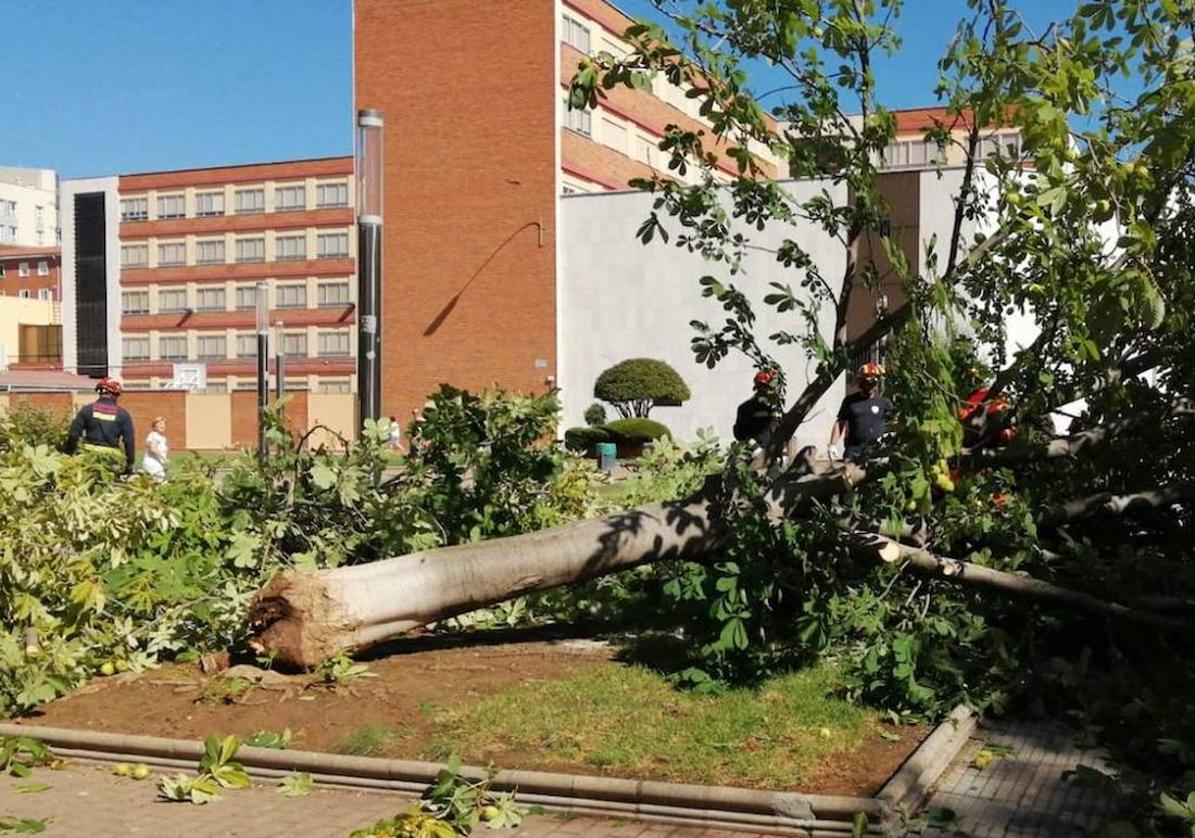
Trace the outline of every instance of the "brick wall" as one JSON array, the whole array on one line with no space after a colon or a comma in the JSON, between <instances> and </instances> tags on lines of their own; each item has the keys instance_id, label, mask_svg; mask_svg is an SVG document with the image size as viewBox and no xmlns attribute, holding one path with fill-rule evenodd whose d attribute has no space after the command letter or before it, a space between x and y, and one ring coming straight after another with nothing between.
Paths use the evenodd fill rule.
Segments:
<instances>
[{"instance_id":1,"label":"brick wall","mask_svg":"<svg viewBox=\"0 0 1195 838\"><path fill-rule=\"evenodd\" d=\"M561 92L555 85L555 9L552 0L508 0L480 5L474 0L358 0L355 4L355 108L378 108L385 118L385 227L382 329L382 414L407 417L441 381L476 389L493 382L522 391L544 390L546 376L556 376L555 317L555 112Z\"/></svg>"},{"instance_id":2,"label":"brick wall","mask_svg":"<svg viewBox=\"0 0 1195 838\"><path fill-rule=\"evenodd\" d=\"M256 391L237 391L229 394L231 401L231 444L235 447L256 447L257 441L257 422Z\"/></svg>"},{"instance_id":3,"label":"brick wall","mask_svg":"<svg viewBox=\"0 0 1195 838\"><path fill-rule=\"evenodd\" d=\"M187 448L186 393L182 391L157 391L155 392L125 392L119 400L119 404L129 412L134 422L136 444L138 456L142 453L146 436L150 433L153 417L162 416L167 424L166 434L170 448L175 451Z\"/></svg>"}]
</instances>

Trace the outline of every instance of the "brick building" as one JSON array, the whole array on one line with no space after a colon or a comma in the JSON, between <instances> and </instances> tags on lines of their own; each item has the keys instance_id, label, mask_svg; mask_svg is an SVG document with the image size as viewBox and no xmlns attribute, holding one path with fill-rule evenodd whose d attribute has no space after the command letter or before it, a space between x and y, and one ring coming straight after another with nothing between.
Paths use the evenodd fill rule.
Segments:
<instances>
[{"instance_id":1,"label":"brick building","mask_svg":"<svg viewBox=\"0 0 1195 838\"><path fill-rule=\"evenodd\" d=\"M56 301L61 299L61 255L59 246L45 246L41 247L0 245L0 296Z\"/></svg>"},{"instance_id":2,"label":"brick building","mask_svg":"<svg viewBox=\"0 0 1195 838\"><path fill-rule=\"evenodd\" d=\"M208 393L253 388L256 382L256 284L264 281L270 308L272 353L280 347L287 356L287 387L320 392L351 392L355 370L355 237L352 157L331 158L126 175L117 177L63 182L67 307L74 321L65 338L67 362L88 375L105 371L122 376L130 390L175 386L175 364L203 364Z\"/></svg>"}]
</instances>

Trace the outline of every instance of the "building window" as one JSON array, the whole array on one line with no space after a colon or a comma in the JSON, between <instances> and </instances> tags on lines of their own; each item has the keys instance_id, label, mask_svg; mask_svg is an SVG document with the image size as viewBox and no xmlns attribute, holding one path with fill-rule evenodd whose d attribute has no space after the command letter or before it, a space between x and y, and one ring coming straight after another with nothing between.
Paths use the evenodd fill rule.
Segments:
<instances>
[{"instance_id":1,"label":"building window","mask_svg":"<svg viewBox=\"0 0 1195 838\"><path fill-rule=\"evenodd\" d=\"M235 191L235 210L237 214L264 213L264 188L257 188L255 189L244 189Z\"/></svg>"},{"instance_id":2,"label":"building window","mask_svg":"<svg viewBox=\"0 0 1195 838\"><path fill-rule=\"evenodd\" d=\"M588 54L590 49L590 29L569 15L563 15L562 22L562 39L568 44L584 54Z\"/></svg>"},{"instance_id":3,"label":"building window","mask_svg":"<svg viewBox=\"0 0 1195 838\"><path fill-rule=\"evenodd\" d=\"M346 356L350 354L350 336L348 330L337 330L335 331L320 331L318 338L318 354L322 357Z\"/></svg>"},{"instance_id":4,"label":"building window","mask_svg":"<svg viewBox=\"0 0 1195 838\"><path fill-rule=\"evenodd\" d=\"M185 216L185 198L181 193L176 195L166 195L158 196L157 201L157 217L160 219L166 219L181 218Z\"/></svg>"},{"instance_id":5,"label":"building window","mask_svg":"<svg viewBox=\"0 0 1195 838\"><path fill-rule=\"evenodd\" d=\"M18 293L18 297L22 299L31 299L31 294L30 289L20 289Z\"/></svg>"},{"instance_id":6,"label":"building window","mask_svg":"<svg viewBox=\"0 0 1195 838\"><path fill-rule=\"evenodd\" d=\"M18 277L28 277L30 274L29 262L20 262L18 266Z\"/></svg>"},{"instance_id":7,"label":"building window","mask_svg":"<svg viewBox=\"0 0 1195 838\"><path fill-rule=\"evenodd\" d=\"M4 264L0 263L0 279L4 278L5 276L5 272L6 268Z\"/></svg>"},{"instance_id":8,"label":"building window","mask_svg":"<svg viewBox=\"0 0 1195 838\"><path fill-rule=\"evenodd\" d=\"M280 236L275 239L275 259L280 261L289 260L302 260L306 258L306 236L302 235L295 236Z\"/></svg>"},{"instance_id":9,"label":"building window","mask_svg":"<svg viewBox=\"0 0 1195 838\"><path fill-rule=\"evenodd\" d=\"M215 288L199 288L197 291L197 302L196 309L202 311L223 311L226 307L226 294L225 289L221 287Z\"/></svg>"},{"instance_id":10,"label":"building window","mask_svg":"<svg viewBox=\"0 0 1195 838\"><path fill-rule=\"evenodd\" d=\"M327 394L347 394L351 392L349 379L320 379L319 386L319 392Z\"/></svg>"},{"instance_id":11,"label":"building window","mask_svg":"<svg viewBox=\"0 0 1195 838\"><path fill-rule=\"evenodd\" d=\"M348 184L342 182L316 184L316 204L318 208L339 207L348 206Z\"/></svg>"},{"instance_id":12,"label":"building window","mask_svg":"<svg viewBox=\"0 0 1195 838\"><path fill-rule=\"evenodd\" d=\"M285 356L290 357L307 357L307 334L304 332L287 333L282 336L282 351Z\"/></svg>"},{"instance_id":13,"label":"building window","mask_svg":"<svg viewBox=\"0 0 1195 838\"><path fill-rule=\"evenodd\" d=\"M275 194L275 208L277 212L300 211L305 209L305 186L284 186L276 187Z\"/></svg>"},{"instance_id":14,"label":"building window","mask_svg":"<svg viewBox=\"0 0 1195 838\"><path fill-rule=\"evenodd\" d=\"M227 358L227 340L224 334L218 335L200 335L197 339L197 357L202 360L213 360Z\"/></svg>"},{"instance_id":15,"label":"building window","mask_svg":"<svg viewBox=\"0 0 1195 838\"><path fill-rule=\"evenodd\" d=\"M143 267L147 265L148 257L148 246L145 244L137 244L133 245L125 245L121 246L121 266L128 268Z\"/></svg>"},{"instance_id":16,"label":"building window","mask_svg":"<svg viewBox=\"0 0 1195 838\"><path fill-rule=\"evenodd\" d=\"M163 360L185 360L188 354L187 339L185 335L173 335L159 337L159 357Z\"/></svg>"},{"instance_id":17,"label":"building window","mask_svg":"<svg viewBox=\"0 0 1195 838\"><path fill-rule=\"evenodd\" d=\"M307 304L306 297L306 293L307 289L305 285L279 285L276 289L276 308L305 308Z\"/></svg>"},{"instance_id":18,"label":"building window","mask_svg":"<svg viewBox=\"0 0 1195 838\"><path fill-rule=\"evenodd\" d=\"M241 333L236 336L236 354L238 358L256 358L257 354L257 335L254 333Z\"/></svg>"},{"instance_id":19,"label":"building window","mask_svg":"<svg viewBox=\"0 0 1195 838\"><path fill-rule=\"evenodd\" d=\"M138 198L132 198L122 199L120 203L121 215L121 221L135 221L146 220L148 217L148 197L140 197Z\"/></svg>"},{"instance_id":20,"label":"building window","mask_svg":"<svg viewBox=\"0 0 1195 838\"><path fill-rule=\"evenodd\" d=\"M37 272L38 276L49 276L49 266L47 261L43 260L38 262L37 268Z\"/></svg>"},{"instance_id":21,"label":"building window","mask_svg":"<svg viewBox=\"0 0 1195 838\"><path fill-rule=\"evenodd\" d=\"M186 311L188 307L187 302L187 291L184 289L171 289L169 290L159 290L158 295L158 311L161 313L174 313Z\"/></svg>"},{"instance_id":22,"label":"building window","mask_svg":"<svg viewBox=\"0 0 1195 838\"><path fill-rule=\"evenodd\" d=\"M205 392L209 394L226 394L228 390L227 380L223 381L216 381L208 380L205 385Z\"/></svg>"},{"instance_id":23,"label":"building window","mask_svg":"<svg viewBox=\"0 0 1195 838\"><path fill-rule=\"evenodd\" d=\"M235 305L238 310L253 310L256 306L256 286L241 286L236 288L235 295Z\"/></svg>"},{"instance_id":24,"label":"building window","mask_svg":"<svg viewBox=\"0 0 1195 838\"><path fill-rule=\"evenodd\" d=\"M252 238L250 239L238 239L236 242L236 262L261 262L265 260L265 242L264 238Z\"/></svg>"},{"instance_id":25,"label":"building window","mask_svg":"<svg viewBox=\"0 0 1195 838\"><path fill-rule=\"evenodd\" d=\"M341 233L321 234L317 235L317 258L323 259L336 258L344 258L348 256L348 235L346 231Z\"/></svg>"},{"instance_id":26,"label":"building window","mask_svg":"<svg viewBox=\"0 0 1195 838\"><path fill-rule=\"evenodd\" d=\"M165 266L184 265L186 260L185 243L181 242L170 242L158 244L158 266Z\"/></svg>"},{"instance_id":27,"label":"building window","mask_svg":"<svg viewBox=\"0 0 1195 838\"><path fill-rule=\"evenodd\" d=\"M317 288L317 302L320 307L346 305L350 303L350 288L348 282L320 284Z\"/></svg>"},{"instance_id":28,"label":"building window","mask_svg":"<svg viewBox=\"0 0 1195 838\"><path fill-rule=\"evenodd\" d=\"M16 239L17 228L14 226L0 226L0 243L15 243Z\"/></svg>"},{"instance_id":29,"label":"building window","mask_svg":"<svg viewBox=\"0 0 1195 838\"><path fill-rule=\"evenodd\" d=\"M591 112L587 110L570 109L566 109L565 118L565 127L572 130L587 136L590 136L592 132L591 119Z\"/></svg>"},{"instance_id":30,"label":"building window","mask_svg":"<svg viewBox=\"0 0 1195 838\"><path fill-rule=\"evenodd\" d=\"M44 229L44 206L35 206L35 228L37 232L42 232Z\"/></svg>"},{"instance_id":31,"label":"building window","mask_svg":"<svg viewBox=\"0 0 1195 838\"><path fill-rule=\"evenodd\" d=\"M225 243L223 239L214 239L210 240L200 241L196 243L196 261L200 264L224 263L225 259Z\"/></svg>"},{"instance_id":32,"label":"building window","mask_svg":"<svg viewBox=\"0 0 1195 838\"><path fill-rule=\"evenodd\" d=\"M225 212L224 192L219 192L214 192L200 193L196 194L196 215L205 217L210 216L223 216Z\"/></svg>"},{"instance_id":33,"label":"building window","mask_svg":"<svg viewBox=\"0 0 1195 838\"><path fill-rule=\"evenodd\" d=\"M149 291L129 291L127 292L122 292L122 314L130 315L141 314L147 314L149 311Z\"/></svg>"},{"instance_id":34,"label":"building window","mask_svg":"<svg viewBox=\"0 0 1195 838\"><path fill-rule=\"evenodd\" d=\"M51 294L49 289L42 288L38 290L38 300L47 300L51 299Z\"/></svg>"},{"instance_id":35,"label":"building window","mask_svg":"<svg viewBox=\"0 0 1195 838\"><path fill-rule=\"evenodd\" d=\"M122 340L122 353L124 361L140 361L149 359L149 346L150 342L148 337L124 337Z\"/></svg>"}]
</instances>

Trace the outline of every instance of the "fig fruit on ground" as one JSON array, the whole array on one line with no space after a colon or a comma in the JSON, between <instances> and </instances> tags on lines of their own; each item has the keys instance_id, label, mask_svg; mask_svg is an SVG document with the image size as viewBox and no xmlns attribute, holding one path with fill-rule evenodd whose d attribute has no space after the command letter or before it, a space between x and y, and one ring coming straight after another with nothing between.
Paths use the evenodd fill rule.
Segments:
<instances>
[{"instance_id":1,"label":"fig fruit on ground","mask_svg":"<svg viewBox=\"0 0 1195 838\"><path fill-rule=\"evenodd\" d=\"M144 780L149 776L150 770L146 764L138 764L132 768L132 777L137 780Z\"/></svg>"},{"instance_id":2,"label":"fig fruit on ground","mask_svg":"<svg viewBox=\"0 0 1195 838\"><path fill-rule=\"evenodd\" d=\"M101 675L110 676L114 675L116 671L115 666L110 660L102 664L100 668Z\"/></svg>"},{"instance_id":3,"label":"fig fruit on ground","mask_svg":"<svg viewBox=\"0 0 1195 838\"><path fill-rule=\"evenodd\" d=\"M122 763L118 763L113 767L112 772L114 775L121 776L129 776L131 772L131 768L128 764Z\"/></svg>"},{"instance_id":4,"label":"fig fruit on ground","mask_svg":"<svg viewBox=\"0 0 1195 838\"><path fill-rule=\"evenodd\" d=\"M492 805L486 805L481 808L480 814L481 820L488 822L494 820L499 816L500 812L499 807Z\"/></svg>"}]
</instances>

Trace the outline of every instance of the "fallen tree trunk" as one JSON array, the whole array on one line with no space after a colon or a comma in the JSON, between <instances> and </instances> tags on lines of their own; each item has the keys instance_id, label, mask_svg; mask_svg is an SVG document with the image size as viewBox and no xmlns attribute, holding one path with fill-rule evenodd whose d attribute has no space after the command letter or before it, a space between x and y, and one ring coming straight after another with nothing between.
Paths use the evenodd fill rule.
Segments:
<instances>
[{"instance_id":1,"label":"fallen tree trunk","mask_svg":"<svg viewBox=\"0 0 1195 838\"><path fill-rule=\"evenodd\" d=\"M939 556L923 549L908 546L874 533L852 533L858 552L876 561L887 563L904 561L919 572L963 585L995 590L1010 596L1045 602L1104 617L1115 618L1171 630L1189 630L1191 625L1183 621L1120 604L1099 599L1088 594L1052 584L1033 577L1006 572L972 563Z\"/></svg>"},{"instance_id":2,"label":"fallen tree trunk","mask_svg":"<svg viewBox=\"0 0 1195 838\"><path fill-rule=\"evenodd\" d=\"M435 549L367 564L313 572L286 572L273 579L255 597L250 609L251 647L289 666L310 667L340 652L361 650L412 629L528 593L576 583L636 566L669 559L709 560L723 539L713 506L716 493L710 491L684 502L653 505L600 519L577 522L544 531L479 543ZM886 464L871 463L868 470L849 462L818 469L810 456L802 456L769 492L768 501L774 516L790 516L811 500L829 498L884 473ZM1084 432L1017 455L1020 460L1066 456L1106 441L1116 433L1140 426L1137 420ZM1173 413L1190 412L1189 404L1177 403ZM972 577L990 578L977 570Z\"/></svg>"},{"instance_id":3,"label":"fallen tree trunk","mask_svg":"<svg viewBox=\"0 0 1195 838\"><path fill-rule=\"evenodd\" d=\"M363 649L412 629L531 592L582 581L646 563L670 559L697 559L714 551L721 538L705 502L654 505L621 514L509 538L430 550L366 564L309 573L291 571L279 575L257 594L250 609L251 646L290 666L311 667L337 653Z\"/></svg>"},{"instance_id":4,"label":"fallen tree trunk","mask_svg":"<svg viewBox=\"0 0 1195 838\"><path fill-rule=\"evenodd\" d=\"M312 572L286 571L269 582L255 597L250 609L251 647L289 666L311 667L337 653L364 649L414 628L533 592L575 583L651 562L682 559L701 560L715 554L723 535L711 508L715 491L709 490L686 502L652 505L623 513L508 538L434 549L366 564ZM771 498L774 508L793 508L801 499L826 498L838 493L863 477L863 471L851 464L841 464L821 473L807 474L784 484Z\"/></svg>"}]
</instances>

